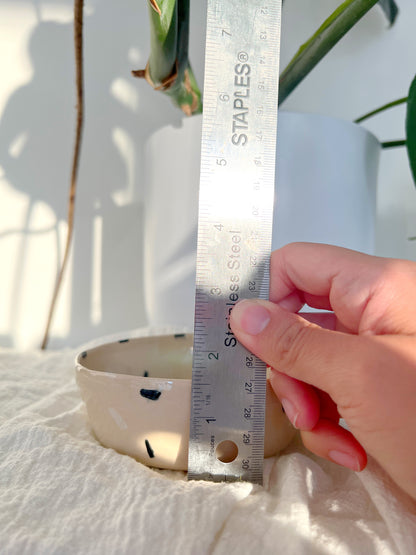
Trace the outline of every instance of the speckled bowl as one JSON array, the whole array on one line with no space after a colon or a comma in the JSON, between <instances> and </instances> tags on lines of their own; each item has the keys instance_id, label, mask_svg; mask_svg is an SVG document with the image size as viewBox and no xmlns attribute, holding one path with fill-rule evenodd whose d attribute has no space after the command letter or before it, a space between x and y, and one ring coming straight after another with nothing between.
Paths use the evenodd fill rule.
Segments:
<instances>
[{"instance_id":1,"label":"speckled bowl","mask_svg":"<svg viewBox=\"0 0 416 555\"><path fill-rule=\"evenodd\" d=\"M191 333L130 339L105 344L80 353L76 359L76 379L86 406L90 423L97 438L105 446L131 456L149 466L168 469L187 470L191 397L192 352L193 338ZM281 409L281 405L268 383L266 402L265 457L275 455L287 446L296 432Z\"/></svg>"}]
</instances>

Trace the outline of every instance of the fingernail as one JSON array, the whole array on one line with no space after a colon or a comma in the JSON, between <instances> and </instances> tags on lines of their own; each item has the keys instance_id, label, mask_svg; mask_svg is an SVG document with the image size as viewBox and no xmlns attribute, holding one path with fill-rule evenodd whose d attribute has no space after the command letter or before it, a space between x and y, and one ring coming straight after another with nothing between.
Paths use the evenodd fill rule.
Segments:
<instances>
[{"instance_id":1,"label":"fingernail","mask_svg":"<svg viewBox=\"0 0 416 555\"><path fill-rule=\"evenodd\" d=\"M232 309L232 320L234 324L241 328L241 330L250 335L257 335L262 332L270 321L270 313L264 306L254 301L246 300L242 300Z\"/></svg>"},{"instance_id":2,"label":"fingernail","mask_svg":"<svg viewBox=\"0 0 416 555\"><path fill-rule=\"evenodd\" d=\"M288 418L294 427L297 428L297 420L299 415L299 411L298 411L293 403L288 399L285 398L281 400L281 403L286 414Z\"/></svg>"},{"instance_id":3,"label":"fingernail","mask_svg":"<svg viewBox=\"0 0 416 555\"><path fill-rule=\"evenodd\" d=\"M342 466L346 467L355 471L360 471L360 467L358 461L356 457L347 453L335 450L331 450L328 454L332 461Z\"/></svg>"}]
</instances>

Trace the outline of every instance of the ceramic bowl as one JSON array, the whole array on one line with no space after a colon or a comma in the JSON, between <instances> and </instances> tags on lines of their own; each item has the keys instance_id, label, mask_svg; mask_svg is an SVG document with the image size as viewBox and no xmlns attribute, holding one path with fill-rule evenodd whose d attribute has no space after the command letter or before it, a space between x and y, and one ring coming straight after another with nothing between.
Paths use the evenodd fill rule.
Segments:
<instances>
[{"instance_id":1,"label":"ceramic bowl","mask_svg":"<svg viewBox=\"0 0 416 555\"><path fill-rule=\"evenodd\" d=\"M76 379L86 406L90 423L97 438L105 446L131 456L149 466L166 469L187 470L191 396L192 353L193 341L192 333L171 335L129 339L102 345L80 353L76 359ZM267 381L265 441L265 458L277 454L289 444L295 433L280 404Z\"/></svg>"}]
</instances>

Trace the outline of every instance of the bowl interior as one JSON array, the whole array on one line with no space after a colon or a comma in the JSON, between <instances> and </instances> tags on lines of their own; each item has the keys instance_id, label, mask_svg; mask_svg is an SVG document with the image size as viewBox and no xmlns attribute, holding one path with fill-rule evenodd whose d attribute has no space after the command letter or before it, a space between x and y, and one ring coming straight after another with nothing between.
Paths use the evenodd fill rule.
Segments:
<instances>
[{"instance_id":1,"label":"bowl interior","mask_svg":"<svg viewBox=\"0 0 416 555\"><path fill-rule=\"evenodd\" d=\"M90 370L107 373L149 377L167 379L191 379L192 371L193 334L176 334L172 335L127 339L102 345L83 352L79 354L76 361L78 365Z\"/></svg>"}]
</instances>

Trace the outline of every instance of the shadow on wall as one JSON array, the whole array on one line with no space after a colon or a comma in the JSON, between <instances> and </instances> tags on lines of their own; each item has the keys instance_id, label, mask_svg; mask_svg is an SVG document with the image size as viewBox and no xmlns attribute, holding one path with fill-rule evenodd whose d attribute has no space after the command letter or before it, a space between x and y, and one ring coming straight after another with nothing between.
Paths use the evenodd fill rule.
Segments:
<instances>
[{"instance_id":1,"label":"shadow on wall","mask_svg":"<svg viewBox=\"0 0 416 555\"><path fill-rule=\"evenodd\" d=\"M103 0L94 4L94 10L84 18L84 57L86 118L79 174L72 261L66 276L67 333L56 335L52 324L50 346L75 345L95 337L146 324L143 287L143 235L145 208L144 182L144 146L150 134L166 124L181 126L182 115L165 97L152 91L148 85L130 76L130 70L145 65L148 51L147 5L139 6L132 0L119 4ZM9 99L0 122L0 165L11 189L25 195L27 199L23 225L13 229L4 229L0 236L0 243L19 235L14 263L9 265L11 287L8 304L8 332L0 338L0 345L13 345L23 325L34 346L40 342L56 275L46 276L42 261L29 263L31 242L37 235L48 234L53 248L47 257L55 262L55 273L62 255L63 235L62 222L66 221L67 200L75 124L75 97L72 25L39 20L30 37L28 47L33 73L32 79L15 91ZM45 227L32 225L35 211L41 204L52 210L54 223ZM42 313L34 314L24 288L29 288L31 295L41 294ZM65 301L61 299L59 311L64 311ZM51 287L41 286L47 280Z\"/></svg>"}]
</instances>

